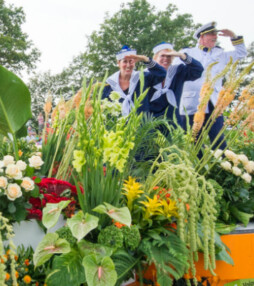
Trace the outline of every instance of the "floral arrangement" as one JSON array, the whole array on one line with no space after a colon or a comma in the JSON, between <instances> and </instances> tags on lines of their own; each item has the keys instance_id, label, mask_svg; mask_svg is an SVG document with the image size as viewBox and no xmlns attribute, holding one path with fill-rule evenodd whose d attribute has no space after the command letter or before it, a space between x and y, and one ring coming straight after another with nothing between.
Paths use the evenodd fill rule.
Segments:
<instances>
[{"instance_id":1,"label":"floral arrangement","mask_svg":"<svg viewBox=\"0 0 254 286\"><path fill-rule=\"evenodd\" d=\"M41 221L42 217L42 211L44 207L45 207L47 203L58 203L62 201L66 201L70 200L71 201L64 211L65 216L69 218L73 215L76 209L77 205L77 192L76 187L65 181L54 179L56 178L44 178L36 185L39 187L39 191L40 195L36 198L32 197L28 200L32 207L27 209L28 213L27 218L30 219L34 218Z\"/></svg>"},{"instance_id":2,"label":"floral arrangement","mask_svg":"<svg viewBox=\"0 0 254 286\"><path fill-rule=\"evenodd\" d=\"M15 161L13 156L7 155L0 161L0 206L1 210L6 217L12 221L20 221L25 219L27 214L26 209L30 207L30 205L28 202L30 197L38 197L39 193L38 187L36 186L35 181L31 178L34 174L43 164L43 162L40 156L34 155L28 159L28 164L21 160Z\"/></svg>"}]
</instances>

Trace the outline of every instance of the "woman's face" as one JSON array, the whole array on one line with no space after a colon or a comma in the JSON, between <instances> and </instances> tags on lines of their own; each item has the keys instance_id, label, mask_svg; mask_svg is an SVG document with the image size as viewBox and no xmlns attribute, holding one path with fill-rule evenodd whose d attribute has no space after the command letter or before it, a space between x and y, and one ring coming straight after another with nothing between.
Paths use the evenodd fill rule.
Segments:
<instances>
[{"instance_id":1,"label":"woman's face","mask_svg":"<svg viewBox=\"0 0 254 286\"><path fill-rule=\"evenodd\" d=\"M163 50L162 50L155 54L154 59L156 62L167 70L170 65L172 64L173 58L172 56L168 55L168 52L171 50L165 49Z\"/></svg>"},{"instance_id":2,"label":"woman's face","mask_svg":"<svg viewBox=\"0 0 254 286\"><path fill-rule=\"evenodd\" d=\"M120 71L121 75L131 75L134 68L135 68L135 64L134 60L130 59L126 60L128 59L123 59L119 61L118 60L118 64Z\"/></svg>"}]
</instances>

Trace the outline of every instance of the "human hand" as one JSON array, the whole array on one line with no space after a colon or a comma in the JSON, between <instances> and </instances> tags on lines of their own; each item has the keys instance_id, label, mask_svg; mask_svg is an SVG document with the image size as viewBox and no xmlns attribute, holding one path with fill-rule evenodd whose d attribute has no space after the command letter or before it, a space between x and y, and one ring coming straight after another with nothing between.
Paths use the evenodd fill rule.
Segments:
<instances>
[{"instance_id":1,"label":"human hand","mask_svg":"<svg viewBox=\"0 0 254 286\"><path fill-rule=\"evenodd\" d=\"M172 57L179 57L183 60L185 60L187 58L186 54L175 51L169 51L171 52L167 52L166 55Z\"/></svg>"},{"instance_id":2,"label":"human hand","mask_svg":"<svg viewBox=\"0 0 254 286\"><path fill-rule=\"evenodd\" d=\"M222 29L218 35L219 36L229 37L232 38L236 38L236 36L234 32L230 30L226 29Z\"/></svg>"},{"instance_id":3,"label":"human hand","mask_svg":"<svg viewBox=\"0 0 254 286\"><path fill-rule=\"evenodd\" d=\"M136 63L141 61L145 62L149 62L149 58L147 56L141 55L128 55L124 57L124 59L131 60L132 60Z\"/></svg>"}]
</instances>

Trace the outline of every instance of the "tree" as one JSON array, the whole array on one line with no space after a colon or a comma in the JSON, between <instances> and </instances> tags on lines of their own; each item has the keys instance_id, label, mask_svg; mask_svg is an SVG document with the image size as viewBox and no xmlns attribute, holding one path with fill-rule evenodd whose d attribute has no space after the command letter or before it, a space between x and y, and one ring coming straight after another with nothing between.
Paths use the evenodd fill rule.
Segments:
<instances>
[{"instance_id":1,"label":"tree","mask_svg":"<svg viewBox=\"0 0 254 286\"><path fill-rule=\"evenodd\" d=\"M92 71L95 78L101 78L105 75L105 70L108 69L110 74L116 70L116 63L115 54L125 43L138 50L139 54L151 55L152 48L157 44L163 41L167 41L173 44L175 49L177 50L185 46L194 44L194 40L192 36L194 32L199 25L194 25L191 14L185 14L181 15L177 14L177 7L170 3L164 11L155 12L155 7L150 5L146 0L134 0L126 4L122 4L121 9L111 17L107 14L104 22L100 27L99 31L94 31L88 39L87 51L84 54L87 64L87 72Z\"/></svg>"},{"instance_id":2,"label":"tree","mask_svg":"<svg viewBox=\"0 0 254 286\"><path fill-rule=\"evenodd\" d=\"M35 68L36 63L39 59L40 53L37 49L33 47L33 43L28 39L28 35L22 31L21 27L25 20L25 15L22 8L17 8L12 5L6 6L4 0L0 0L0 65L17 73L25 69L29 72L30 70Z\"/></svg>"},{"instance_id":3,"label":"tree","mask_svg":"<svg viewBox=\"0 0 254 286\"><path fill-rule=\"evenodd\" d=\"M247 53L248 51L246 58L240 61L240 66L239 70L241 71L248 65L252 62L254 61L254 42L252 42L247 49ZM241 85L243 87L247 85L253 80L253 76L254 68L252 68L251 72L249 74Z\"/></svg>"}]
</instances>

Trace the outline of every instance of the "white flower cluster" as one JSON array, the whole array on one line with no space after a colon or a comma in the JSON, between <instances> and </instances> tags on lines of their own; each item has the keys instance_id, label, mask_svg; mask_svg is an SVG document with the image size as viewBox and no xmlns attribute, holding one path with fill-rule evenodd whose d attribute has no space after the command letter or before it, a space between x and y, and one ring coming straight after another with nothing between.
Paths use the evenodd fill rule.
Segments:
<instances>
[{"instance_id":1,"label":"white flower cluster","mask_svg":"<svg viewBox=\"0 0 254 286\"><path fill-rule=\"evenodd\" d=\"M26 192L32 191L34 188L34 182L31 178L27 177L23 177L23 172L27 169L27 164L23 161L19 159L16 163L13 156L7 155L0 162L0 192L4 192L7 195L8 199L13 201L18 198L22 196L22 188ZM29 166L34 168L39 169L43 163L42 159L38 156L32 156L29 160Z\"/></svg>"},{"instance_id":2,"label":"white flower cluster","mask_svg":"<svg viewBox=\"0 0 254 286\"><path fill-rule=\"evenodd\" d=\"M119 102L120 96L118 92L113 91L109 96L110 100L106 99L108 98L102 100L102 105L103 115L106 116L106 114L110 114L112 116L119 117L117 116L121 115L122 108L122 104Z\"/></svg>"},{"instance_id":3,"label":"white flower cluster","mask_svg":"<svg viewBox=\"0 0 254 286\"><path fill-rule=\"evenodd\" d=\"M220 163L221 166L224 170L232 172L235 176L239 176L248 183L250 183L252 179L251 173L254 173L254 161L250 161L246 155L242 154L236 154L232 151L228 150L226 150L224 154L228 161L224 161ZM214 152L214 157L218 159L222 156L223 152L223 151L219 149ZM242 170L241 168L242 165Z\"/></svg>"}]
</instances>

